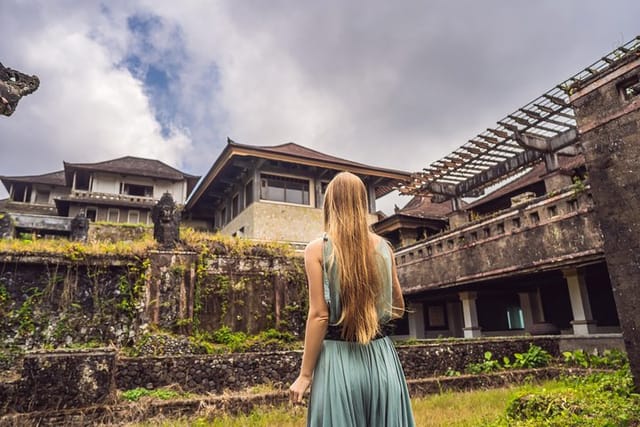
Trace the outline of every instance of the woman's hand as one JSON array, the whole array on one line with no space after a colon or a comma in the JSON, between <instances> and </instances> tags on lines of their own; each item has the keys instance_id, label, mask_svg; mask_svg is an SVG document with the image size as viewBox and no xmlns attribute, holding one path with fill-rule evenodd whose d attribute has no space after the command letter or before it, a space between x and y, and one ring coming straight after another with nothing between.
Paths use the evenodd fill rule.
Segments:
<instances>
[{"instance_id":1,"label":"woman's hand","mask_svg":"<svg viewBox=\"0 0 640 427\"><path fill-rule=\"evenodd\" d=\"M311 377L300 375L289 388L290 396L290 402L293 404L302 404L304 395L311 383Z\"/></svg>"}]
</instances>

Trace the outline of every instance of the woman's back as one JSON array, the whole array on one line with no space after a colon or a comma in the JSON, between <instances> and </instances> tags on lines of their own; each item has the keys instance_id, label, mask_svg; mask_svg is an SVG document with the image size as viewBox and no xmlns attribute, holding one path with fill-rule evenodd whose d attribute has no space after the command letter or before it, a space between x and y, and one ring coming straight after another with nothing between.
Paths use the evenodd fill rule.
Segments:
<instances>
[{"instance_id":1,"label":"woman's back","mask_svg":"<svg viewBox=\"0 0 640 427\"><path fill-rule=\"evenodd\" d=\"M332 246L331 239L325 238L323 245L323 284L329 312L329 328L314 373L307 421L309 426L414 426L406 381L394 345L388 337L380 335L366 344L342 340L339 330L340 326L335 324L341 315L340 282L337 274L338 266L330 262ZM375 246L377 264L382 278L382 290L378 307L380 322L385 324L391 317L392 293L392 254L389 247L382 239L378 239Z\"/></svg>"}]
</instances>

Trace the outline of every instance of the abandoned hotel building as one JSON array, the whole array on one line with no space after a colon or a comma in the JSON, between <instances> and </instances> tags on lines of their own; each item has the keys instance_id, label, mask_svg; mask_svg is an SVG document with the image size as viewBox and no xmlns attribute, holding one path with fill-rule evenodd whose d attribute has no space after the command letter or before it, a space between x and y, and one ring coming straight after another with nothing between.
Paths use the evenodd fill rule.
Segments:
<instances>
[{"instance_id":1,"label":"abandoned hotel building","mask_svg":"<svg viewBox=\"0 0 640 427\"><path fill-rule=\"evenodd\" d=\"M556 334L619 337L621 328L604 254L604 240L594 206L588 170L581 144L582 131L576 105L593 90L609 101L608 109L621 110L617 118L637 110L640 98L640 38L636 38L505 118L421 172L413 174L366 165L324 154L293 143L267 147L240 144L230 140L202 180L158 162L129 157L93 164L64 163L64 171L38 176L1 178L11 197L0 210L73 216L82 208L92 219L119 222L148 222L148 211L163 192L170 191L179 204L184 204L183 220L192 226L251 239L304 243L322 234L322 199L327 182L339 171L348 170L361 176L368 189L372 227L395 246L397 267L410 314L397 333L415 338L468 337L524 334ZM375 200L395 189L412 197L404 207L387 217L376 212ZM582 115L595 114L588 106L582 109ZM629 138L638 138L637 123Z\"/></svg>"}]
</instances>

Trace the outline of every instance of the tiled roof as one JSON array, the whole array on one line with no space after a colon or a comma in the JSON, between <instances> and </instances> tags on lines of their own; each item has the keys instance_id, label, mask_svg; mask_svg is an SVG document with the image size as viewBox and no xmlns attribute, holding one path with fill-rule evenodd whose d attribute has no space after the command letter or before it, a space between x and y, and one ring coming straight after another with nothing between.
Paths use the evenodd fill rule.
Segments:
<instances>
[{"instance_id":1,"label":"tiled roof","mask_svg":"<svg viewBox=\"0 0 640 427\"><path fill-rule=\"evenodd\" d=\"M431 197L421 196L414 196L404 207L396 212L399 214L420 218L438 219L442 219L446 218L448 214L452 212L452 204L450 200L440 203L434 203L431 201Z\"/></svg>"},{"instance_id":2,"label":"tiled roof","mask_svg":"<svg viewBox=\"0 0 640 427\"><path fill-rule=\"evenodd\" d=\"M32 183L44 184L49 185L65 186L65 175L63 170L39 175L21 176L0 176L0 180L5 181Z\"/></svg>"},{"instance_id":3,"label":"tiled roof","mask_svg":"<svg viewBox=\"0 0 640 427\"><path fill-rule=\"evenodd\" d=\"M64 162L65 170L77 169L81 169L93 171L100 171L139 176L158 178L173 180L179 180L198 177L191 175L182 172L158 160L152 159L148 159L130 156L120 158L96 163L74 163Z\"/></svg>"},{"instance_id":4,"label":"tiled roof","mask_svg":"<svg viewBox=\"0 0 640 427\"><path fill-rule=\"evenodd\" d=\"M316 160L349 166L365 168L396 173L403 175L408 175L408 172L377 167L364 164L329 155L300 145L292 142L273 146L256 146L241 144L229 139L228 142L230 146L235 147L248 149L254 151L269 153L281 154L289 156L297 157L301 159L309 159Z\"/></svg>"}]
</instances>

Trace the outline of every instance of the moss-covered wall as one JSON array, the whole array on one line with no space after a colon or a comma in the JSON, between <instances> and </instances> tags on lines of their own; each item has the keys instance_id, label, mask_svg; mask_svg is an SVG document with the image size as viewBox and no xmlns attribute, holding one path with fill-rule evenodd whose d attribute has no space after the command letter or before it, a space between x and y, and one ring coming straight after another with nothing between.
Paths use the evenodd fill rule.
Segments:
<instances>
[{"instance_id":1,"label":"moss-covered wall","mask_svg":"<svg viewBox=\"0 0 640 427\"><path fill-rule=\"evenodd\" d=\"M5 351L0 353L0 367L7 349L15 348L30 349L44 347L100 345L107 343L126 345L137 335L142 325L139 315L141 311L140 298L144 290L147 262L137 257L122 258L101 257L72 259L68 257L44 256L17 256L0 254L0 342Z\"/></svg>"}]
</instances>

